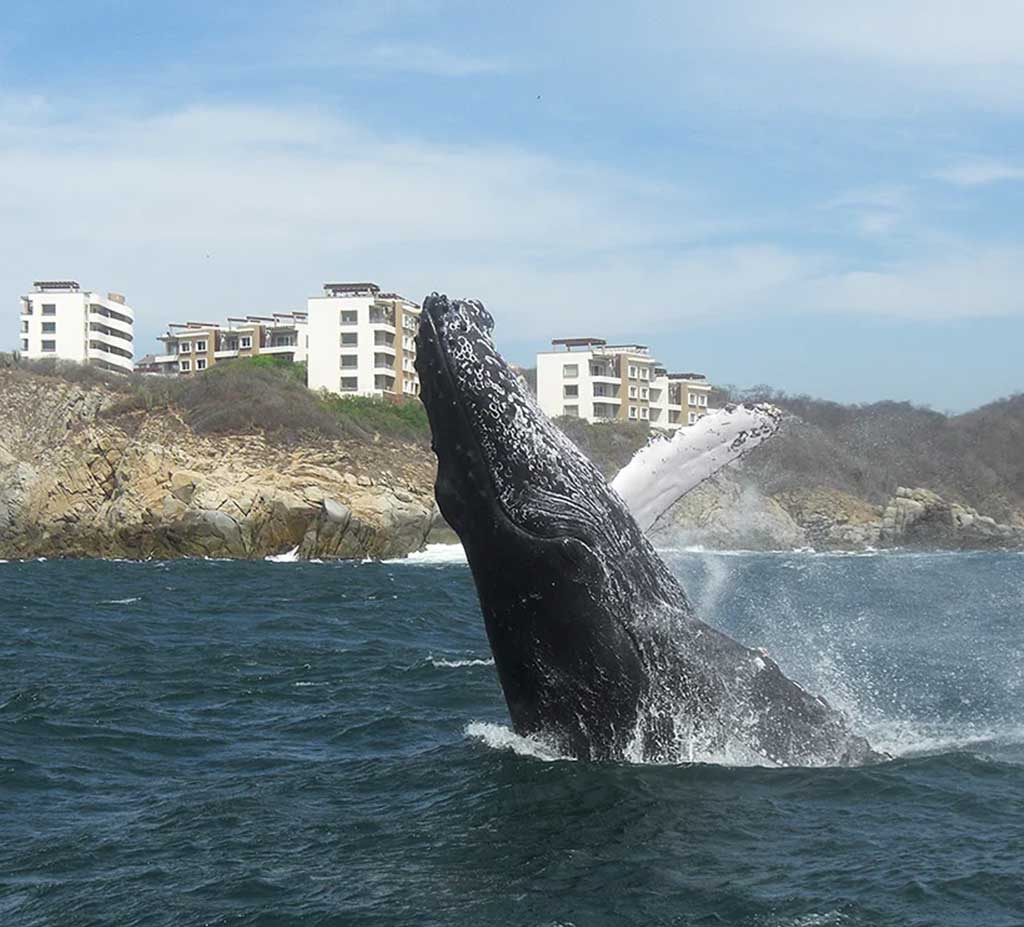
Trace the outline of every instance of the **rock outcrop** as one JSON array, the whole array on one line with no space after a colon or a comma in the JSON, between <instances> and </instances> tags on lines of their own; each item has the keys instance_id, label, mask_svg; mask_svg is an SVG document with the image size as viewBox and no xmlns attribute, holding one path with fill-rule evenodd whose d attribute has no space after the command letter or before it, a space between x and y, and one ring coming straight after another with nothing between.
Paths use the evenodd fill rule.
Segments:
<instances>
[{"instance_id":1,"label":"rock outcrop","mask_svg":"<svg viewBox=\"0 0 1024 927\"><path fill-rule=\"evenodd\" d=\"M258 558L295 549L305 558L382 558L403 555L420 548L435 525L432 457L423 447L378 441L348 445L343 442L316 440L293 448L277 445L257 435L204 437L194 433L182 418L167 410L107 415L117 397L102 387L77 385L54 377L31 377L0 369L0 558L92 556L137 558L191 556Z\"/></svg>"},{"instance_id":2,"label":"rock outcrop","mask_svg":"<svg viewBox=\"0 0 1024 927\"><path fill-rule=\"evenodd\" d=\"M838 490L818 487L769 496L729 475L719 475L684 498L658 523L654 532L657 543L691 545L717 549L782 550L809 547L819 550L861 550L873 548L900 548L962 550L975 549L1024 549L1024 527L999 523L969 507L946 500L928 489L898 487L885 506L877 506Z\"/></svg>"}]
</instances>

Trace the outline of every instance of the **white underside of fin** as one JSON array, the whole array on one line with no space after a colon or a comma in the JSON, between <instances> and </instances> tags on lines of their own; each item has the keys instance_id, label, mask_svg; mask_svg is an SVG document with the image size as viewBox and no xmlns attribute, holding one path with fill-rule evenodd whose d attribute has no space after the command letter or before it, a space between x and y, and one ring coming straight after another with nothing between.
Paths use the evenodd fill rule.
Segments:
<instances>
[{"instance_id":1,"label":"white underside of fin","mask_svg":"<svg viewBox=\"0 0 1024 927\"><path fill-rule=\"evenodd\" d=\"M616 475L611 485L627 505L642 531L647 532L664 512L680 498L728 464L777 433L782 420L782 411L768 404L727 406L701 418L694 425L678 429L671 437L657 437L636 453L630 462Z\"/></svg>"}]
</instances>

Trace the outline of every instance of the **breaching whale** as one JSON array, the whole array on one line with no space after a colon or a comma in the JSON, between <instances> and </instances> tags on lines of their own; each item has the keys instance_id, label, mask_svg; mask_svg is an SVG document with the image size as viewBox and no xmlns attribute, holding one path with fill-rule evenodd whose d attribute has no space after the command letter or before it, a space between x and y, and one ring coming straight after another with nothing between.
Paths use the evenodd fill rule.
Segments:
<instances>
[{"instance_id":1,"label":"breaching whale","mask_svg":"<svg viewBox=\"0 0 1024 927\"><path fill-rule=\"evenodd\" d=\"M852 765L879 759L864 738L852 734L842 714L786 677L767 654L744 646L696 618L684 591L640 529L630 511L597 469L545 415L493 346L493 318L479 302L454 300L435 294L425 300L417 341L416 365L437 459L436 497L441 512L462 541L474 579L498 676L516 733L540 738L564 755L591 760L633 759L666 763L725 752L784 765Z\"/></svg>"}]
</instances>

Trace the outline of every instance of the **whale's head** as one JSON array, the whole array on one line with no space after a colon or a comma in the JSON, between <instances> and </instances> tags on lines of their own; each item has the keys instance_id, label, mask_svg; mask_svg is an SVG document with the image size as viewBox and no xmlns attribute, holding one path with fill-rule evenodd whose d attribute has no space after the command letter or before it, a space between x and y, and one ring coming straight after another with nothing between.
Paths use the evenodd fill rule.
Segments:
<instances>
[{"instance_id":1,"label":"whale's head","mask_svg":"<svg viewBox=\"0 0 1024 927\"><path fill-rule=\"evenodd\" d=\"M627 613L640 601L650 608L670 599L677 608L683 595L623 503L598 470L541 411L525 385L494 348L492 318L482 304L434 295L425 300L418 337L416 362L438 462L436 496L441 512L461 539L474 576L494 656L514 724L520 733L550 732L574 752L595 755L622 743L647 680L639 644L634 639L635 616ZM607 730L580 729L596 723L606 724ZM603 707L587 703L600 694Z\"/></svg>"}]
</instances>

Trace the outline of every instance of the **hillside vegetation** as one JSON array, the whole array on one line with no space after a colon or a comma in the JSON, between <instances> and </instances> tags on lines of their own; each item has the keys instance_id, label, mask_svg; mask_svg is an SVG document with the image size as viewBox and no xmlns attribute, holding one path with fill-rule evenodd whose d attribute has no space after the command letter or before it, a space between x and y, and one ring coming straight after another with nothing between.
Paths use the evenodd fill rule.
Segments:
<instances>
[{"instance_id":1,"label":"hillside vegetation","mask_svg":"<svg viewBox=\"0 0 1024 927\"><path fill-rule=\"evenodd\" d=\"M779 435L740 464L739 473L767 495L818 486L840 490L875 504L882 504L900 486L924 486L947 498L1008 521L1024 510L1024 393L998 400L971 412L950 416L904 402L888 401L862 405L848 405L802 397L761 389L723 398L767 400L787 411L789 419Z\"/></svg>"},{"instance_id":2,"label":"hillside vegetation","mask_svg":"<svg viewBox=\"0 0 1024 927\"><path fill-rule=\"evenodd\" d=\"M306 365L288 363L272 357L259 357L219 363L202 373L187 377L125 376L107 373L99 368L61 361L29 361L4 355L0 365L30 375L49 376L86 386L102 384L120 397L103 415L116 419L137 412L176 408L198 435L261 434L278 443L294 443L301 440L352 438L366 441L381 437L429 445L429 427L422 404L416 400L395 402L365 397L346 397L312 392L306 388Z\"/></svg>"},{"instance_id":3,"label":"hillside vegetation","mask_svg":"<svg viewBox=\"0 0 1024 927\"><path fill-rule=\"evenodd\" d=\"M1024 393L1002 399L965 414L951 416L903 402L846 405L760 388L746 391L718 390L712 405L735 401L772 401L789 414L780 435L740 463L733 475L770 497L813 488L835 489L874 505L883 505L899 486L924 487L1000 519L1020 522L1024 512ZM116 419L147 410L175 408L199 435L263 434L268 441L287 444L319 439L347 439L362 443L388 439L420 445L428 455L429 427L423 406L417 401L393 402L377 399L316 394L305 388L305 368L266 357L218 364L202 374L184 378L122 377L72 363L21 360L0 354L0 367L87 385L104 384L120 398L102 414ZM621 422L592 425L576 418L560 418L555 421L610 479L650 437L646 424Z\"/></svg>"}]
</instances>

